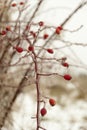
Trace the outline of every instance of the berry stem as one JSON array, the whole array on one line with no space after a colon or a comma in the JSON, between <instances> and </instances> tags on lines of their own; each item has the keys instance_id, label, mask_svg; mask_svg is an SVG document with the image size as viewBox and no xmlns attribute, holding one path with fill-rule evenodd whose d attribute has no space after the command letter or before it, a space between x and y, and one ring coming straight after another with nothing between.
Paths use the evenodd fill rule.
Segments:
<instances>
[{"instance_id":1,"label":"berry stem","mask_svg":"<svg viewBox=\"0 0 87 130\"><path fill-rule=\"evenodd\" d=\"M40 123L40 119L39 115L41 114L39 114L40 108L40 98L39 85L39 81L38 68L37 57L34 51L33 53L34 57L33 61L34 59L35 71L35 75L36 83L35 81L37 93L37 111L36 115L38 115L36 117L37 121L37 125L36 130L39 130Z\"/></svg>"}]
</instances>

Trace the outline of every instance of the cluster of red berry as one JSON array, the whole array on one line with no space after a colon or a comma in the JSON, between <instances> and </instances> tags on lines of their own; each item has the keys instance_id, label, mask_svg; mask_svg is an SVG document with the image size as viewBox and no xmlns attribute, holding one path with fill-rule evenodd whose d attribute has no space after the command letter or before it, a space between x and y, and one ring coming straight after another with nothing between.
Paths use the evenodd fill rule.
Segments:
<instances>
[{"instance_id":1,"label":"cluster of red berry","mask_svg":"<svg viewBox=\"0 0 87 130\"><path fill-rule=\"evenodd\" d=\"M14 48L14 50L15 48L18 53L22 53L24 50L22 47L16 46L12 48ZM34 45L33 47L32 45L28 47L28 51L32 51L33 53L34 49Z\"/></svg>"},{"instance_id":2,"label":"cluster of red berry","mask_svg":"<svg viewBox=\"0 0 87 130\"><path fill-rule=\"evenodd\" d=\"M43 108L41 108L40 112L41 116L45 116L47 114L47 110L44 106ZM50 98L49 100L49 104L52 106L55 106L56 105L56 101L54 99ZM65 80L71 80L72 77L68 74L66 74L63 76Z\"/></svg>"},{"instance_id":3,"label":"cluster of red berry","mask_svg":"<svg viewBox=\"0 0 87 130\"><path fill-rule=\"evenodd\" d=\"M18 46L14 47L18 53L21 53L25 50L21 47ZM63 66L68 68L69 66L69 65L66 61L65 63L66 58L63 58L62 60L62 64L61 62L62 66ZM66 80L71 80L72 78L69 74L65 74L64 76L63 74L63 78ZM32 45L28 46L28 47L27 51L32 52L34 52L34 47L35 46ZM62 30L64 29L60 26L56 28L56 34L60 34L61 30ZM44 116L47 112L46 108L43 107L41 110L41 115ZM51 106L54 106L56 103L54 99L49 99L49 102ZM47 52L51 54L55 53L54 52L54 50L50 48L46 49ZM44 26L44 22L41 21L38 23L40 27ZM32 31L30 31L31 35L33 35L33 37L36 37L36 33L35 33ZM44 39L47 39L49 35L48 34L44 34ZM5 28L7 29L5 30L10 31L11 30L9 26ZM4 32L3 31L3 33L4 33Z\"/></svg>"},{"instance_id":4,"label":"cluster of red berry","mask_svg":"<svg viewBox=\"0 0 87 130\"><path fill-rule=\"evenodd\" d=\"M47 114L47 110L44 106L43 108L41 108L40 112L41 116L45 116ZM49 98L49 103L51 106L55 106L56 105L56 101L55 100L51 98L50 100Z\"/></svg>"},{"instance_id":5,"label":"cluster of red berry","mask_svg":"<svg viewBox=\"0 0 87 130\"><path fill-rule=\"evenodd\" d=\"M55 33L59 35L62 30L63 30L62 26L58 26L55 31ZM18 46L14 47L18 53L21 53L25 50L21 47ZM68 74L66 74L62 77L66 80L70 80L73 78ZM64 61L67 59L63 59L62 66L67 67L68 69L69 65L67 62ZM31 45L28 47L28 51L34 52L34 47L35 46ZM47 48L46 51L51 54L55 53L53 52L55 51L51 48ZM34 39L36 37L36 33L34 31L30 31L30 33L33 37ZM37 24L41 27L45 26L44 25L44 22L42 21L41 21ZM50 36L47 34L48 33L44 34L43 39L46 39ZM9 26L5 28L7 29L5 30L10 31L11 30ZM26 29L30 29L29 25L28 27L27 25ZM4 35L4 32L3 33Z\"/></svg>"}]
</instances>

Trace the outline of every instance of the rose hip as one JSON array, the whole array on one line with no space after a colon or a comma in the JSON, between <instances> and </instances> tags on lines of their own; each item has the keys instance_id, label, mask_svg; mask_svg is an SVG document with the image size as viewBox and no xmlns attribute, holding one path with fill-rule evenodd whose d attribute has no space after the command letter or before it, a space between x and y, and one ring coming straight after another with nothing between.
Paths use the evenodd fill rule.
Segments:
<instances>
[{"instance_id":1,"label":"rose hip","mask_svg":"<svg viewBox=\"0 0 87 130\"><path fill-rule=\"evenodd\" d=\"M55 53L54 52L53 49L47 49L47 52L51 54Z\"/></svg>"},{"instance_id":2,"label":"rose hip","mask_svg":"<svg viewBox=\"0 0 87 130\"><path fill-rule=\"evenodd\" d=\"M68 74L66 74L63 76L65 80L71 80L73 78Z\"/></svg>"},{"instance_id":3,"label":"rose hip","mask_svg":"<svg viewBox=\"0 0 87 130\"><path fill-rule=\"evenodd\" d=\"M30 51L34 51L34 45L33 47L32 45L28 47L29 52Z\"/></svg>"},{"instance_id":4,"label":"rose hip","mask_svg":"<svg viewBox=\"0 0 87 130\"><path fill-rule=\"evenodd\" d=\"M13 48L17 50L16 51L19 53L22 53L23 52L23 48L17 46Z\"/></svg>"},{"instance_id":5,"label":"rose hip","mask_svg":"<svg viewBox=\"0 0 87 130\"><path fill-rule=\"evenodd\" d=\"M51 106L55 106L56 102L55 100L51 98L50 100L49 98L49 102Z\"/></svg>"},{"instance_id":6,"label":"rose hip","mask_svg":"<svg viewBox=\"0 0 87 130\"><path fill-rule=\"evenodd\" d=\"M40 110L41 116L45 116L47 113L46 107L45 109L44 107Z\"/></svg>"}]
</instances>

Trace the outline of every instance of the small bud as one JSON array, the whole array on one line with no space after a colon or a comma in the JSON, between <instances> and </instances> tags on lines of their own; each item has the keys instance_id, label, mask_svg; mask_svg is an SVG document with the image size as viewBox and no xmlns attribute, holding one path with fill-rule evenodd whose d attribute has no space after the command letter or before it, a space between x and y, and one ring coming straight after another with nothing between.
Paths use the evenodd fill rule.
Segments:
<instances>
[{"instance_id":1,"label":"small bud","mask_svg":"<svg viewBox=\"0 0 87 130\"><path fill-rule=\"evenodd\" d=\"M67 57L62 57L62 58L63 63L66 59L67 61Z\"/></svg>"}]
</instances>

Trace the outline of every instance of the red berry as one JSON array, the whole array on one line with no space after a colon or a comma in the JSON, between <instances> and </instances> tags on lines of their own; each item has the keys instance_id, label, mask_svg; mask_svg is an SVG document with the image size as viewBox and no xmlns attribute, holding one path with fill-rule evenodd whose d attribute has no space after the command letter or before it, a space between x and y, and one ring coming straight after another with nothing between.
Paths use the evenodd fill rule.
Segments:
<instances>
[{"instance_id":1,"label":"red berry","mask_svg":"<svg viewBox=\"0 0 87 130\"><path fill-rule=\"evenodd\" d=\"M17 46L13 48L17 49L15 50L20 53L23 52L23 48Z\"/></svg>"},{"instance_id":2,"label":"red berry","mask_svg":"<svg viewBox=\"0 0 87 130\"><path fill-rule=\"evenodd\" d=\"M18 4L14 3L11 3L13 4L10 6L14 7Z\"/></svg>"},{"instance_id":3,"label":"red berry","mask_svg":"<svg viewBox=\"0 0 87 130\"><path fill-rule=\"evenodd\" d=\"M51 54L55 53L54 52L53 49L47 49L47 52Z\"/></svg>"},{"instance_id":4,"label":"red berry","mask_svg":"<svg viewBox=\"0 0 87 130\"><path fill-rule=\"evenodd\" d=\"M54 99L49 99L49 102L51 106L55 106L56 102Z\"/></svg>"},{"instance_id":5,"label":"red berry","mask_svg":"<svg viewBox=\"0 0 87 130\"><path fill-rule=\"evenodd\" d=\"M66 74L63 76L65 80L71 80L73 78L68 74Z\"/></svg>"},{"instance_id":6,"label":"red berry","mask_svg":"<svg viewBox=\"0 0 87 130\"><path fill-rule=\"evenodd\" d=\"M56 31L57 32L55 33L60 34L60 30L57 26Z\"/></svg>"},{"instance_id":7,"label":"red berry","mask_svg":"<svg viewBox=\"0 0 87 130\"><path fill-rule=\"evenodd\" d=\"M62 26L57 27L61 30L63 30Z\"/></svg>"},{"instance_id":8,"label":"red berry","mask_svg":"<svg viewBox=\"0 0 87 130\"><path fill-rule=\"evenodd\" d=\"M60 33L62 29L61 25L60 27L59 25L56 29L56 34L60 34Z\"/></svg>"},{"instance_id":9,"label":"red berry","mask_svg":"<svg viewBox=\"0 0 87 130\"><path fill-rule=\"evenodd\" d=\"M46 39L50 36L48 34L44 34L43 38Z\"/></svg>"},{"instance_id":10,"label":"red berry","mask_svg":"<svg viewBox=\"0 0 87 130\"><path fill-rule=\"evenodd\" d=\"M21 1L19 4L22 5L25 3Z\"/></svg>"},{"instance_id":11,"label":"red berry","mask_svg":"<svg viewBox=\"0 0 87 130\"><path fill-rule=\"evenodd\" d=\"M61 64L63 65L63 66L68 68L69 66L70 65L66 62L65 62Z\"/></svg>"},{"instance_id":12,"label":"red berry","mask_svg":"<svg viewBox=\"0 0 87 130\"><path fill-rule=\"evenodd\" d=\"M6 31L4 29L1 33L1 35L6 35Z\"/></svg>"},{"instance_id":13,"label":"red berry","mask_svg":"<svg viewBox=\"0 0 87 130\"><path fill-rule=\"evenodd\" d=\"M41 116L45 116L47 113L46 107L45 109L44 107L40 110Z\"/></svg>"},{"instance_id":14,"label":"red berry","mask_svg":"<svg viewBox=\"0 0 87 130\"><path fill-rule=\"evenodd\" d=\"M6 29L6 31L11 31L11 27L9 26L7 26Z\"/></svg>"},{"instance_id":15,"label":"red berry","mask_svg":"<svg viewBox=\"0 0 87 130\"><path fill-rule=\"evenodd\" d=\"M44 24L43 20L42 22L41 20L39 23L39 26L43 26Z\"/></svg>"},{"instance_id":16,"label":"red berry","mask_svg":"<svg viewBox=\"0 0 87 130\"><path fill-rule=\"evenodd\" d=\"M34 51L34 45L33 47L32 45L28 47L29 52L30 51Z\"/></svg>"}]
</instances>

